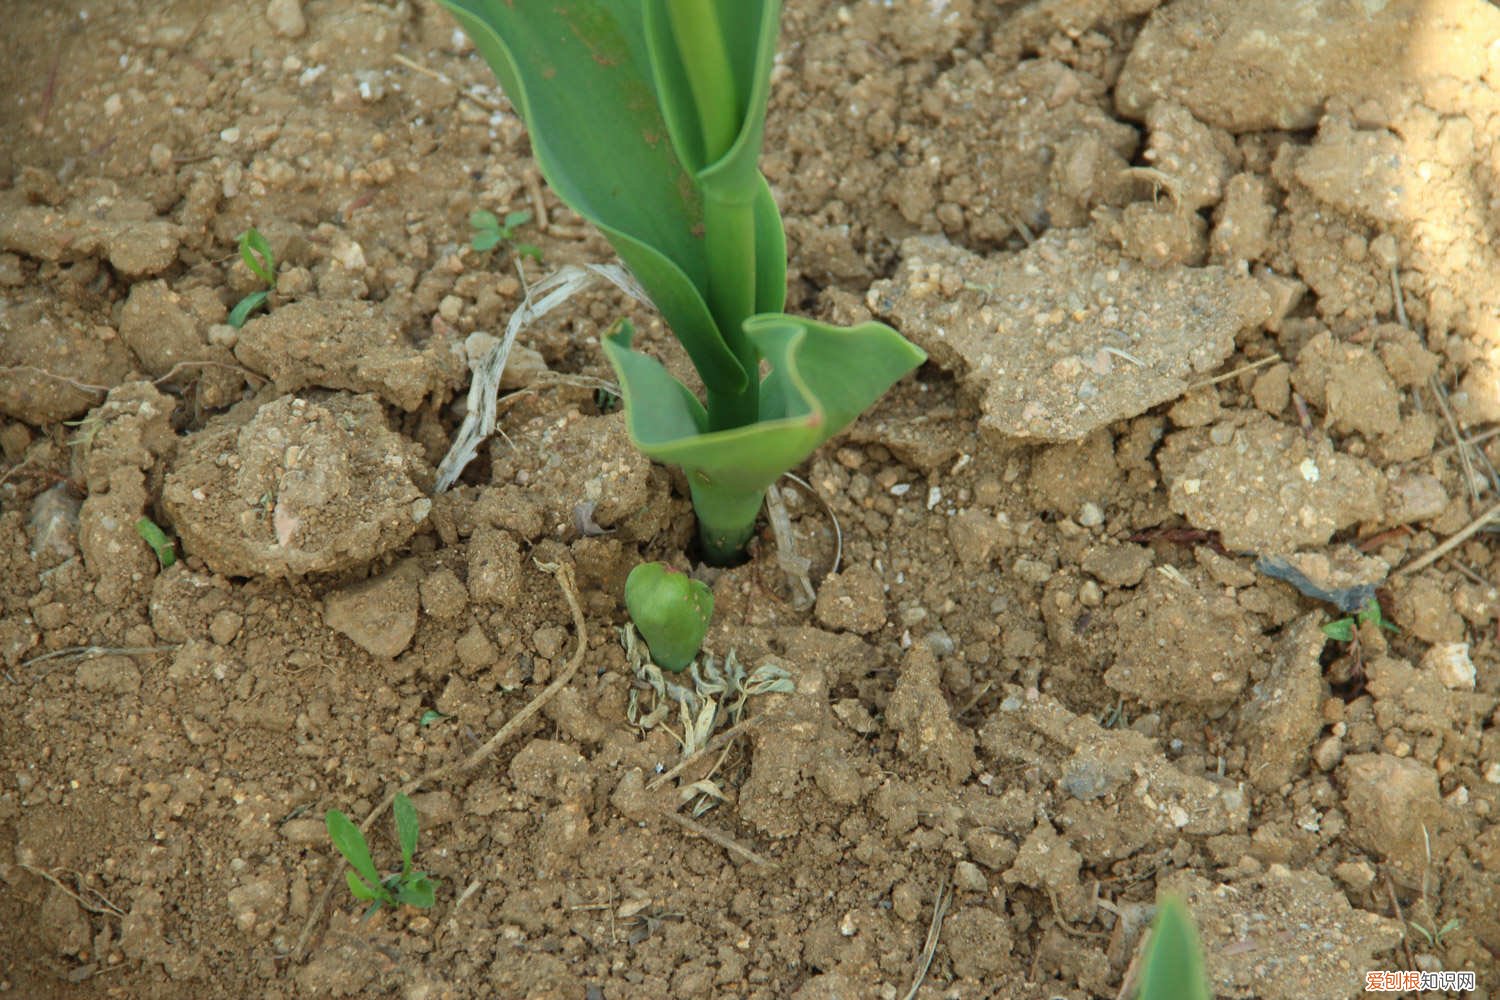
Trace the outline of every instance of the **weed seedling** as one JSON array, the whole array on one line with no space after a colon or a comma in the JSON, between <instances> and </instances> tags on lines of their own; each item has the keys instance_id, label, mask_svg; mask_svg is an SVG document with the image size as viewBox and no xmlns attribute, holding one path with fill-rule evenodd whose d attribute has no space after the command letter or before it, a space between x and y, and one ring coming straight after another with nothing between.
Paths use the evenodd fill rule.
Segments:
<instances>
[{"instance_id":1,"label":"weed seedling","mask_svg":"<svg viewBox=\"0 0 1500 1000\"><path fill-rule=\"evenodd\" d=\"M514 211L507 214L502 222L495 214L485 210L476 210L468 217L472 230L471 247L474 251L484 253L504 244L510 244L516 255L534 258L538 263L542 263L542 254L539 248L529 243L513 242L516 229L530 221L533 216L527 211Z\"/></svg>"},{"instance_id":2,"label":"weed seedling","mask_svg":"<svg viewBox=\"0 0 1500 1000\"><path fill-rule=\"evenodd\" d=\"M625 587L625 599L632 620L649 647L653 661L665 671L680 672L690 664L699 652L713 612L713 597L707 586L682 572L658 562L638 564L628 576Z\"/></svg>"},{"instance_id":3,"label":"weed seedling","mask_svg":"<svg viewBox=\"0 0 1500 1000\"><path fill-rule=\"evenodd\" d=\"M153 551L158 559L161 569L165 570L174 564L176 560L175 548L172 541L165 531L149 518L141 517L135 524L136 531Z\"/></svg>"},{"instance_id":4,"label":"weed seedling","mask_svg":"<svg viewBox=\"0 0 1500 1000\"><path fill-rule=\"evenodd\" d=\"M238 237L239 254L248 269L265 284L265 288L251 293L239 301L229 313L228 324L235 329L241 328L252 313L266 304L270 294L276 288L276 268L274 256L269 242L252 226Z\"/></svg>"},{"instance_id":5,"label":"weed seedling","mask_svg":"<svg viewBox=\"0 0 1500 1000\"><path fill-rule=\"evenodd\" d=\"M655 304L701 377L705 390L702 401L654 358L632 349L633 327L622 320L602 340L603 351L618 375L629 435L646 456L685 470L707 561L722 565L736 561L750 537L768 488L925 360L925 354L887 326L872 322L841 328L786 314L786 240L775 197L758 167L780 18L781 0L574 0L564 3L439 0L457 18L495 73L530 132L535 159L556 195L602 232Z\"/></svg>"},{"instance_id":6,"label":"weed seedling","mask_svg":"<svg viewBox=\"0 0 1500 1000\"><path fill-rule=\"evenodd\" d=\"M1211 1000L1212 996L1207 983L1203 951L1186 904L1178 898L1168 897L1161 903L1140 968L1136 1000Z\"/></svg>"},{"instance_id":7,"label":"weed seedling","mask_svg":"<svg viewBox=\"0 0 1500 1000\"><path fill-rule=\"evenodd\" d=\"M1347 616L1324 624L1320 627L1324 635L1335 641L1348 643L1356 641L1358 626L1370 622L1393 633L1399 633L1400 629L1384 617L1377 599L1373 597L1353 616Z\"/></svg>"},{"instance_id":8,"label":"weed seedling","mask_svg":"<svg viewBox=\"0 0 1500 1000\"><path fill-rule=\"evenodd\" d=\"M331 842L351 867L344 872L350 891L358 899L372 902L367 917L385 905L407 904L419 908L430 908L434 902L434 885L429 876L412 868L419 830L416 810L408 796L397 793L392 806L402 858L402 867L399 873L382 878L374 865L364 834L345 814L335 809L327 811L325 822Z\"/></svg>"}]
</instances>

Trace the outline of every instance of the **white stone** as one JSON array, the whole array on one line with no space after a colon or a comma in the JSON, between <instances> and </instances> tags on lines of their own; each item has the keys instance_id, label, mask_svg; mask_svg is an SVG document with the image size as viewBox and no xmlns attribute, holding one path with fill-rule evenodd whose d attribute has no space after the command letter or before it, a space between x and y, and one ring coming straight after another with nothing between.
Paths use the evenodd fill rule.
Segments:
<instances>
[{"instance_id":1,"label":"white stone","mask_svg":"<svg viewBox=\"0 0 1500 1000\"><path fill-rule=\"evenodd\" d=\"M1423 668L1434 672L1445 687L1454 690L1474 690L1476 683L1476 670L1471 658L1469 644L1461 642L1435 643L1424 656L1421 662Z\"/></svg>"}]
</instances>

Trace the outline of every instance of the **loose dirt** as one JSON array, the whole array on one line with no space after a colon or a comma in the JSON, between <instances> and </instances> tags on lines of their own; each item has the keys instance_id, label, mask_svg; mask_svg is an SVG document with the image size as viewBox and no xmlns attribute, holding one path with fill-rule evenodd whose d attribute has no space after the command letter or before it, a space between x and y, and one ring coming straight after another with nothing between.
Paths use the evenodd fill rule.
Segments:
<instances>
[{"instance_id":1,"label":"loose dirt","mask_svg":"<svg viewBox=\"0 0 1500 1000\"><path fill-rule=\"evenodd\" d=\"M792 538L815 592L784 570L768 527L738 568L693 570L715 590L709 652L786 669L796 691L752 697L742 729L676 775L678 720L643 729L622 638L624 576L646 558L690 566L694 525L681 476L641 459L596 384L611 377L598 336L628 314L643 346L690 380L687 358L650 311L601 284L522 333L492 439L451 491L435 492L435 470L465 414L470 334L500 334L530 284L561 264L607 262L610 249L541 184L520 122L471 47L430 0L0 4L0 712L0 990L19 997L866 997L1118 997L1161 893L1185 896L1199 923L1218 997L1355 997L1371 969L1474 970L1484 998L1500 974L1500 667L1495 512L1500 456L1500 12L1479 0L1032 0L788 1L763 165L787 218L791 308L832 321L888 320L933 358L782 485ZM322 828L328 808L361 818L406 786L422 815L418 865L438 880L436 907L362 917ZM254 224L281 262L269 308L235 331L227 310L259 285L234 248ZM468 248L470 211L533 213L519 234L545 261ZM1369 587L1392 631L1365 619L1346 643L1324 633L1348 587ZM175 537L181 559L164 570L135 527L148 516ZM467 771L459 766L560 679L542 706ZM399 860L388 811L369 827L378 865ZM699 816L678 791L703 779L725 797Z\"/></svg>"}]
</instances>

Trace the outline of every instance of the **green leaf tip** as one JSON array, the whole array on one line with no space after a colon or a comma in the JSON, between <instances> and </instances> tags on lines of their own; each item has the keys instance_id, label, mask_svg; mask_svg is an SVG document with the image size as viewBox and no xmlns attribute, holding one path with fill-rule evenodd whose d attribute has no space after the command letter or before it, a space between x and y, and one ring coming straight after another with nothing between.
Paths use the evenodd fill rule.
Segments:
<instances>
[{"instance_id":1,"label":"green leaf tip","mask_svg":"<svg viewBox=\"0 0 1500 1000\"><path fill-rule=\"evenodd\" d=\"M397 793L393 802L393 810L403 864L402 872L403 876L410 872L419 835L419 823L416 809L410 798L403 793Z\"/></svg>"},{"instance_id":2,"label":"green leaf tip","mask_svg":"<svg viewBox=\"0 0 1500 1000\"><path fill-rule=\"evenodd\" d=\"M707 586L684 573L659 562L637 565L628 576L625 588L626 603L633 622L650 649L653 662L666 671L681 671L691 663L700 649L712 616L714 603L712 594Z\"/></svg>"},{"instance_id":3,"label":"green leaf tip","mask_svg":"<svg viewBox=\"0 0 1500 1000\"><path fill-rule=\"evenodd\" d=\"M1186 904L1176 896L1167 896L1161 901L1142 964L1136 1000L1213 1000L1206 976L1203 951Z\"/></svg>"}]
</instances>

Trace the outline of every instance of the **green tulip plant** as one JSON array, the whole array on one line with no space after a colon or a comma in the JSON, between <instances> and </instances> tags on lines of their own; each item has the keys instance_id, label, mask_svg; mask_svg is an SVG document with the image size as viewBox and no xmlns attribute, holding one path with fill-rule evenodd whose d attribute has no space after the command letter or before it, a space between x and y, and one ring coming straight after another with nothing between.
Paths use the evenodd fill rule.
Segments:
<instances>
[{"instance_id":1,"label":"green tulip plant","mask_svg":"<svg viewBox=\"0 0 1500 1000\"><path fill-rule=\"evenodd\" d=\"M650 296L697 369L706 390L703 403L656 360L631 349L632 327L623 321L604 340L605 353L619 376L630 436L646 456L685 469L707 560L722 564L736 560L750 536L767 488L926 359L924 353L887 326L872 322L841 328L785 314L786 246L779 211L758 164L780 15L780 0L440 0L473 39L527 125L538 165L558 197L601 230Z\"/></svg>"}]
</instances>

